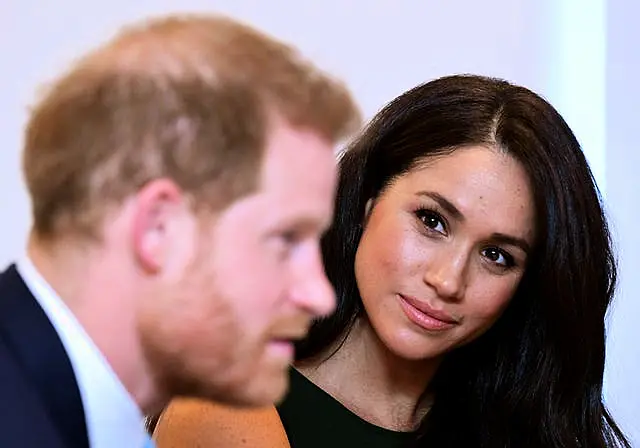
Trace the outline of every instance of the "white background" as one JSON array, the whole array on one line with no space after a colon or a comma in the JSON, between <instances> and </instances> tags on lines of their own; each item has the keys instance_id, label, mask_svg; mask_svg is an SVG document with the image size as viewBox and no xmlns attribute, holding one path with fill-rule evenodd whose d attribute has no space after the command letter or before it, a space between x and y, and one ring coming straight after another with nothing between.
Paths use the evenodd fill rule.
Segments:
<instances>
[{"instance_id":1,"label":"white background","mask_svg":"<svg viewBox=\"0 0 640 448\"><path fill-rule=\"evenodd\" d=\"M499 76L534 89L549 99L563 114L580 139L607 202L620 255L621 283L609 321L608 358L605 386L606 402L634 443L640 447L640 331L636 322L640 317L640 236L634 225L640 218L640 182L635 172L640 166L640 158L634 131L640 124L637 108L640 103L640 32L635 21L640 15L640 3L622 0L311 0L217 0L120 0L104 1L62 0L0 0L0 137L0 267L21 253L29 223L29 207L19 167L22 132L29 107L36 97L37 87L59 73L75 56L113 34L123 23L149 15L180 11L216 11L230 14L294 43L318 63L348 81L368 117L395 96L421 82L446 74L467 72Z\"/></svg>"}]
</instances>

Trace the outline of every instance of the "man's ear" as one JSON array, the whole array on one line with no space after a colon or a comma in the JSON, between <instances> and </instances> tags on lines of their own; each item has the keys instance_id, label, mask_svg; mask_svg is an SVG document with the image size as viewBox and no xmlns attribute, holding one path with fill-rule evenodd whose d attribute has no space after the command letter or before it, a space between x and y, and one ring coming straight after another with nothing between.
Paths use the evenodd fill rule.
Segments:
<instances>
[{"instance_id":1,"label":"man's ear","mask_svg":"<svg viewBox=\"0 0 640 448\"><path fill-rule=\"evenodd\" d=\"M136 195L132 229L133 249L137 262L144 271L151 274L159 272L163 269L171 250L173 234L172 229L174 222L184 210L185 204L185 195L177 184L171 180L165 179L158 179L150 182L140 189Z\"/></svg>"}]
</instances>

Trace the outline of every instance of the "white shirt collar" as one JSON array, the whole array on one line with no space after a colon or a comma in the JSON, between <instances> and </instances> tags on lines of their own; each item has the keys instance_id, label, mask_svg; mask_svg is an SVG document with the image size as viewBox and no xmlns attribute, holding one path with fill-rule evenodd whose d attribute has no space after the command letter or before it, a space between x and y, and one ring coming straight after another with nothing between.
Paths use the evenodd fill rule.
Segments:
<instances>
[{"instance_id":1,"label":"white shirt collar","mask_svg":"<svg viewBox=\"0 0 640 448\"><path fill-rule=\"evenodd\" d=\"M59 336L70 360L79 388L84 408L90 445L91 448L138 448L143 446L147 440L142 413L103 355L70 310L37 270L31 261L25 256L15 264L23 280L46 314Z\"/></svg>"}]
</instances>

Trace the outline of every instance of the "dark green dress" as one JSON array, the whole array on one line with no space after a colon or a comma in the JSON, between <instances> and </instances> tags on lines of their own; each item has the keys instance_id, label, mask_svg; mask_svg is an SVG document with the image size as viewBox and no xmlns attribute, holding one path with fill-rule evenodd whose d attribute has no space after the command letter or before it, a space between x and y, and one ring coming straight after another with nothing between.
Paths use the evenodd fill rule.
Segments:
<instances>
[{"instance_id":1,"label":"dark green dress","mask_svg":"<svg viewBox=\"0 0 640 448\"><path fill-rule=\"evenodd\" d=\"M411 433L399 432L385 429L365 421L352 412L301 374L296 369L291 369L290 380L290 390L286 398L277 408L292 448L351 448L355 447L370 448L399 448L405 446L412 437Z\"/></svg>"}]
</instances>

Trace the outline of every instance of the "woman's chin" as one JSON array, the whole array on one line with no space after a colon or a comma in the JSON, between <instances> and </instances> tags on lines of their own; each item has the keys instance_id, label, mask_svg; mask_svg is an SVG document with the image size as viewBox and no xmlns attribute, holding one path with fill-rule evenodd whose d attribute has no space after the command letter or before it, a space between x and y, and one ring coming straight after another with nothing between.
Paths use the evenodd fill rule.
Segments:
<instances>
[{"instance_id":1,"label":"woman's chin","mask_svg":"<svg viewBox=\"0 0 640 448\"><path fill-rule=\"evenodd\" d=\"M383 342L389 351L402 360L414 362L420 362L432 360L435 361L441 359L448 350L442 347L441 344L436 344L432 341L426 340L424 338L409 334L397 334L387 338L382 338Z\"/></svg>"}]
</instances>

